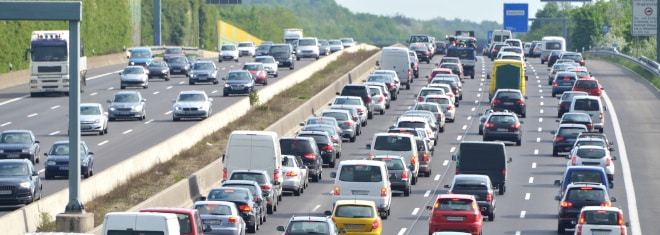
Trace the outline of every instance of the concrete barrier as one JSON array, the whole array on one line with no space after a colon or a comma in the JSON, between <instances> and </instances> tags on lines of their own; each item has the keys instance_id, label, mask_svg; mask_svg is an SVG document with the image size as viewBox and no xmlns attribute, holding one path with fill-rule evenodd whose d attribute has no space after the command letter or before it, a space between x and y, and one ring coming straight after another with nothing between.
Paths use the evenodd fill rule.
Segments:
<instances>
[{"instance_id":1,"label":"concrete barrier","mask_svg":"<svg viewBox=\"0 0 660 235\"><path fill-rule=\"evenodd\" d=\"M111 191L117 186L129 180L133 176L147 171L155 165L169 160L182 151L194 146L199 141L247 113L250 108L249 98L245 97L222 111L162 142L138 154L96 174L92 177L81 182L81 191L80 200L84 203L88 202ZM41 220L40 216L48 216L54 221L56 214L63 213L68 201L68 189L64 189L52 195L10 213L0 218L0 227L4 227L3 234L22 234L36 230ZM340 52L319 60L310 65L291 74L284 79L259 91L259 96L262 102L267 102L276 94L304 80L336 59L340 54L364 48L377 48L364 46ZM179 182L174 186L186 188L184 195L177 195L172 199L157 198L153 200L161 206L170 206L175 207L181 205L175 204L161 204L165 202L186 201L191 202L200 194L187 190L193 188L208 190L208 183L219 181L211 177L202 177L213 174L207 172L203 174L195 174L185 181ZM182 193L181 188L170 192ZM199 179L191 182L191 177ZM140 205L135 208L142 208L146 206ZM222 165L217 168L211 169L222 169ZM168 195L165 190L162 194Z\"/></svg>"}]
</instances>

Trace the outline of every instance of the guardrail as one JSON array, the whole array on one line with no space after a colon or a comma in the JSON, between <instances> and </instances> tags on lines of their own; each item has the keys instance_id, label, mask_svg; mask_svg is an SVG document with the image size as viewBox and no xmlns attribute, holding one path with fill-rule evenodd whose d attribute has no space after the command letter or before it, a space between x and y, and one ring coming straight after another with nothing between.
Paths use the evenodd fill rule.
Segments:
<instances>
[{"instance_id":1,"label":"guardrail","mask_svg":"<svg viewBox=\"0 0 660 235\"><path fill-rule=\"evenodd\" d=\"M660 63L659 63L648 58L643 56L639 58L635 58L631 56L619 53L615 48L609 47L596 47L584 53L595 56L608 56L620 58L632 62L636 64L658 77L660 77Z\"/></svg>"}]
</instances>

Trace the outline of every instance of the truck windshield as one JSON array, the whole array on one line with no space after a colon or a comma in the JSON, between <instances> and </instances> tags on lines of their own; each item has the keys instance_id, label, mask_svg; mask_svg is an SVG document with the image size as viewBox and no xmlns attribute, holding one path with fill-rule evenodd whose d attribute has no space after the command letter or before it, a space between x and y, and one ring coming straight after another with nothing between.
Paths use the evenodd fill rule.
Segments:
<instances>
[{"instance_id":1,"label":"truck windshield","mask_svg":"<svg viewBox=\"0 0 660 235\"><path fill-rule=\"evenodd\" d=\"M32 61L67 61L67 49L66 45L62 46L33 46L31 49Z\"/></svg>"}]
</instances>

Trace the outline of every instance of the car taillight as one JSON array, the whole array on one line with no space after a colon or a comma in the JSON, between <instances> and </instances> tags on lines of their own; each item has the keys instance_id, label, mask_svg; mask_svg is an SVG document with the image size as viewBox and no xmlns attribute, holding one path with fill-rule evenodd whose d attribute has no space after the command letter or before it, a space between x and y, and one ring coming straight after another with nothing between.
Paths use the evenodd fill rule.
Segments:
<instances>
[{"instance_id":1,"label":"car taillight","mask_svg":"<svg viewBox=\"0 0 660 235\"><path fill-rule=\"evenodd\" d=\"M416 164L417 156L413 156L415 155L411 156L410 164L415 165Z\"/></svg>"},{"instance_id":2,"label":"car taillight","mask_svg":"<svg viewBox=\"0 0 660 235\"><path fill-rule=\"evenodd\" d=\"M573 206L572 202L564 201L563 200L560 204L561 207L564 208L569 208Z\"/></svg>"},{"instance_id":3,"label":"car taillight","mask_svg":"<svg viewBox=\"0 0 660 235\"><path fill-rule=\"evenodd\" d=\"M578 63L582 66L586 65L585 64L585 61L583 60Z\"/></svg>"},{"instance_id":4,"label":"car taillight","mask_svg":"<svg viewBox=\"0 0 660 235\"><path fill-rule=\"evenodd\" d=\"M307 153L302 156L307 159L314 160L316 159L316 157L315 153Z\"/></svg>"},{"instance_id":5,"label":"car taillight","mask_svg":"<svg viewBox=\"0 0 660 235\"><path fill-rule=\"evenodd\" d=\"M407 76L408 76L409 79L411 76L411 72L412 74L411 69L409 69L408 72Z\"/></svg>"},{"instance_id":6,"label":"car taillight","mask_svg":"<svg viewBox=\"0 0 660 235\"><path fill-rule=\"evenodd\" d=\"M611 164L611 159L610 158L606 158L606 166L610 166Z\"/></svg>"},{"instance_id":7,"label":"car taillight","mask_svg":"<svg viewBox=\"0 0 660 235\"><path fill-rule=\"evenodd\" d=\"M372 229L376 229L380 227L380 219L376 218L372 224Z\"/></svg>"},{"instance_id":8,"label":"car taillight","mask_svg":"<svg viewBox=\"0 0 660 235\"><path fill-rule=\"evenodd\" d=\"M601 111L599 114L599 119L602 120L603 118L603 114Z\"/></svg>"},{"instance_id":9,"label":"car taillight","mask_svg":"<svg viewBox=\"0 0 660 235\"><path fill-rule=\"evenodd\" d=\"M365 109L363 108L358 108L358 110L357 108L358 112L365 112Z\"/></svg>"},{"instance_id":10,"label":"car taillight","mask_svg":"<svg viewBox=\"0 0 660 235\"><path fill-rule=\"evenodd\" d=\"M518 105L524 105L525 103L525 101L523 100L517 100L515 103Z\"/></svg>"},{"instance_id":11,"label":"car taillight","mask_svg":"<svg viewBox=\"0 0 660 235\"><path fill-rule=\"evenodd\" d=\"M448 106L447 109L448 110L450 111L454 109L450 106Z\"/></svg>"},{"instance_id":12,"label":"car taillight","mask_svg":"<svg viewBox=\"0 0 660 235\"><path fill-rule=\"evenodd\" d=\"M369 103L371 103L371 98L369 97L367 97L366 101L367 105Z\"/></svg>"},{"instance_id":13,"label":"car taillight","mask_svg":"<svg viewBox=\"0 0 660 235\"><path fill-rule=\"evenodd\" d=\"M336 196L340 195L340 190L339 186L334 186L333 194Z\"/></svg>"},{"instance_id":14,"label":"car taillight","mask_svg":"<svg viewBox=\"0 0 660 235\"><path fill-rule=\"evenodd\" d=\"M501 100L497 99L493 99L492 102L494 104L500 104L501 102Z\"/></svg>"},{"instance_id":15,"label":"car taillight","mask_svg":"<svg viewBox=\"0 0 660 235\"><path fill-rule=\"evenodd\" d=\"M298 176L298 174L296 172L290 171L286 173L285 176L292 177Z\"/></svg>"},{"instance_id":16,"label":"car taillight","mask_svg":"<svg viewBox=\"0 0 660 235\"><path fill-rule=\"evenodd\" d=\"M623 217L622 213L619 213L618 216L618 223L620 227L620 235L626 235L626 227Z\"/></svg>"},{"instance_id":17,"label":"car taillight","mask_svg":"<svg viewBox=\"0 0 660 235\"><path fill-rule=\"evenodd\" d=\"M459 175L460 173L459 167L456 167L455 170L455 175Z\"/></svg>"},{"instance_id":18,"label":"car taillight","mask_svg":"<svg viewBox=\"0 0 660 235\"><path fill-rule=\"evenodd\" d=\"M493 196L493 194L492 193L488 193L486 196L486 201L488 202L492 202Z\"/></svg>"},{"instance_id":19,"label":"car taillight","mask_svg":"<svg viewBox=\"0 0 660 235\"><path fill-rule=\"evenodd\" d=\"M510 127L514 129L519 129L520 128L520 124L516 123L513 124L512 123Z\"/></svg>"},{"instance_id":20,"label":"car taillight","mask_svg":"<svg viewBox=\"0 0 660 235\"><path fill-rule=\"evenodd\" d=\"M339 140L337 136L332 136L331 139L333 142L338 142Z\"/></svg>"},{"instance_id":21,"label":"car taillight","mask_svg":"<svg viewBox=\"0 0 660 235\"><path fill-rule=\"evenodd\" d=\"M352 115L353 120L354 119L357 119L357 115Z\"/></svg>"},{"instance_id":22,"label":"car taillight","mask_svg":"<svg viewBox=\"0 0 660 235\"><path fill-rule=\"evenodd\" d=\"M591 124L587 124L587 129L592 130L593 129L593 125Z\"/></svg>"},{"instance_id":23,"label":"car taillight","mask_svg":"<svg viewBox=\"0 0 660 235\"><path fill-rule=\"evenodd\" d=\"M333 148L332 144L328 144L324 146L321 148L323 151L328 151L333 150Z\"/></svg>"},{"instance_id":24,"label":"car taillight","mask_svg":"<svg viewBox=\"0 0 660 235\"><path fill-rule=\"evenodd\" d=\"M502 172L502 176L505 177L506 177L507 171L506 173L506 168L503 168L501 172Z\"/></svg>"},{"instance_id":25,"label":"car taillight","mask_svg":"<svg viewBox=\"0 0 660 235\"><path fill-rule=\"evenodd\" d=\"M563 141L566 139L562 136L556 136L555 139L555 141Z\"/></svg>"},{"instance_id":26,"label":"car taillight","mask_svg":"<svg viewBox=\"0 0 660 235\"><path fill-rule=\"evenodd\" d=\"M228 223L238 223L239 221L238 217L236 216L230 216L228 219Z\"/></svg>"},{"instance_id":27,"label":"car taillight","mask_svg":"<svg viewBox=\"0 0 660 235\"><path fill-rule=\"evenodd\" d=\"M401 176L402 180L407 181L408 179L408 171L403 171Z\"/></svg>"},{"instance_id":28,"label":"car taillight","mask_svg":"<svg viewBox=\"0 0 660 235\"><path fill-rule=\"evenodd\" d=\"M384 101L384 97L382 96L378 96L378 103L380 103Z\"/></svg>"},{"instance_id":29,"label":"car taillight","mask_svg":"<svg viewBox=\"0 0 660 235\"><path fill-rule=\"evenodd\" d=\"M454 89L454 93L457 94L459 94L459 90L458 89Z\"/></svg>"},{"instance_id":30,"label":"car taillight","mask_svg":"<svg viewBox=\"0 0 660 235\"><path fill-rule=\"evenodd\" d=\"M568 108L568 103L566 103L562 102L560 105L561 108Z\"/></svg>"},{"instance_id":31,"label":"car taillight","mask_svg":"<svg viewBox=\"0 0 660 235\"><path fill-rule=\"evenodd\" d=\"M347 121L343 123L345 124L343 125L350 126L348 127L352 126L352 122Z\"/></svg>"},{"instance_id":32,"label":"car taillight","mask_svg":"<svg viewBox=\"0 0 660 235\"><path fill-rule=\"evenodd\" d=\"M262 185L260 186L262 190L266 191L270 191L271 190L271 186L269 185Z\"/></svg>"},{"instance_id":33,"label":"car taillight","mask_svg":"<svg viewBox=\"0 0 660 235\"><path fill-rule=\"evenodd\" d=\"M246 212L250 212L251 211L251 207L248 205L244 204L239 206L239 210Z\"/></svg>"},{"instance_id":34,"label":"car taillight","mask_svg":"<svg viewBox=\"0 0 660 235\"><path fill-rule=\"evenodd\" d=\"M495 49L492 50L493 54L494 53L498 51Z\"/></svg>"},{"instance_id":35,"label":"car taillight","mask_svg":"<svg viewBox=\"0 0 660 235\"><path fill-rule=\"evenodd\" d=\"M279 181L280 175L279 177L280 171L279 169L275 169L274 171L274 175L273 179L276 181Z\"/></svg>"},{"instance_id":36,"label":"car taillight","mask_svg":"<svg viewBox=\"0 0 660 235\"><path fill-rule=\"evenodd\" d=\"M552 73L553 75L557 73L557 71L553 71Z\"/></svg>"},{"instance_id":37,"label":"car taillight","mask_svg":"<svg viewBox=\"0 0 660 235\"><path fill-rule=\"evenodd\" d=\"M571 160L571 165L575 166L577 163L577 157L572 157Z\"/></svg>"},{"instance_id":38,"label":"car taillight","mask_svg":"<svg viewBox=\"0 0 660 235\"><path fill-rule=\"evenodd\" d=\"M389 83L387 84L386 84L388 88L391 88L389 89L394 88L394 85L390 83Z\"/></svg>"},{"instance_id":39,"label":"car taillight","mask_svg":"<svg viewBox=\"0 0 660 235\"><path fill-rule=\"evenodd\" d=\"M223 179L227 179L227 169L225 166L223 169Z\"/></svg>"},{"instance_id":40,"label":"car taillight","mask_svg":"<svg viewBox=\"0 0 660 235\"><path fill-rule=\"evenodd\" d=\"M605 201L607 202L603 202L599 205L601 206L606 207L611 207L612 206L611 202Z\"/></svg>"},{"instance_id":41,"label":"car taillight","mask_svg":"<svg viewBox=\"0 0 660 235\"><path fill-rule=\"evenodd\" d=\"M581 213L580 217L578 221L578 225L579 223L580 225L585 223L585 213Z\"/></svg>"},{"instance_id":42,"label":"car taillight","mask_svg":"<svg viewBox=\"0 0 660 235\"><path fill-rule=\"evenodd\" d=\"M558 87L558 83L556 81L553 85L554 87Z\"/></svg>"},{"instance_id":43,"label":"car taillight","mask_svg":"<svg viewBox=\"0 0 660 235\"><path fill-rule=\"evenodd\" d=\"M494 127L494 124L489 122L487 122L484 127L486 128L490 128Z\"/></svg>"},{"instance_id":44,"label":"car taillight","mask_svg":"<svg viewBox=\"0 0 660 235\"><path fill-rule=\"evenodd\" d=\"M422 102L424 99L424 97L422 96L418 96L417 99L418 102Z\"/></svg>"},{"instance_id":45,"label":"car taillight","mask_svg":"<svg viewBox=\"0 0 660 235\"><path fill-rule=\"evenodd\" d=\"M386 197L387 195L387 189L388 188L384 187L382 188L381 189L381 197Z\"/></svg>"},{"instance_id":46,"label":"car taillight","mask_svg":"<svg viewBox=\"0 0 660 235\"><path fill-rule=\"evenodd\" d=\"M422 158L423 156L422 161L427 162L429 161L429 158L428 153L424 153L422 156Z\"/></svg>"}]
</instances>

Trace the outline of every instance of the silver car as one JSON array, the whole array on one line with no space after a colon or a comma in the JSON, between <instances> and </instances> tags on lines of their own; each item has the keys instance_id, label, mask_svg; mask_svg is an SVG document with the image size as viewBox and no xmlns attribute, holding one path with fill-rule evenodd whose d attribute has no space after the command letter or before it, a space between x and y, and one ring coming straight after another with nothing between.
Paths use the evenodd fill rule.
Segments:
<instances>
[{"instance_id":1,"label":"silver car","mask_svg":"<svg viewBox=\"0 0 660 235\"><path fill-rule=\"evenodd\" d=\"M140 92L136 91L121 91L114 94L112 99L106 101L110 104L108 107L108 117L109 121L113 121L117 119L131 119L146 120L146 99L141 96Z\"/></svg>"},{"instance_id":2,"label":"silver car","mask_svg":"<svg viewBox=\"0 0 660 235\"><path fill-rule=\"evenodd\" d=\"M148 80L149 70L142 66L126 66L123 71L119 73L120 77L120 89L124 89L127 87L140 87L145 89L148 88Z\"/></svg>"},{"instance_id":3,"label":"silver car","mask_svg":"<svg viewBox=\"0 0 660 235\"><path fill-rule=\"evenodd\" d=\"M570 152L571 156L567 163L567 166L598 166L602 167L605 171L611 185L614 179L615 169L615 164L611 161L616 160L616 157L610 155L610 151L606 147L591 145L580 145L574 150Z\"/></svg>"},{"instance_id":4,"label":"silver car","mask_svg":"<svg viewBox=\"0 0 660 235\"><path fill-rule=\"evenodd\" d=\"M351 142L355 142L356 138L358 134L358 123L353 120L349 111L347 110L330 109L322 112L321 116L326 117L332 117L336 119L342 131L342 138L349 138Z\"/></svg>"},{"instance_id":5,"label":"silver car","mask_svg":"<svg viewBox=\"0 0 660 235\"><path fill-rule=\"evenodd\" d=\"M254 62L262 63L268 74L268 75L272 75L274 77L278 77L279 73L278 72L278 64L274 57L270 56L256 56Z\"/></svg>"},{"instance_id":6,"label":"silver car","mask_svg":"<svg viewBox=\"0 0 660 235\"><path fill-rule=\"evenodd\" d=\"M361 126L365 126L367 125L368 117L367 107L364 103L362 99L362 98L355 96L337 96L331 104L331 109L334 105L335 107L342 106L352 106L356 108L361 121Z\"/></svg>"},{"instance_id":7,"label":"silver car","mask_svg":"<svg viewBox=\"0 0 660 235\"><path fill-rule=\"evenodd\" d=\"M108 130L108 114L102 110L104 110L101 104L97 103L84 103L80 105L80 133L87 133L92 132L101 135L107 134Z\"/></svg>"},{"instance_id":8,"label":"silver car","mask_svg":"<svg viewBox=\"0 0 660 235\"><path fill-rule=\"evenodd\" d=\"M283 191L287 191L291 192L296 196L300 196L304 192L305 184L308 179L308 169L303 165L301 160L299 161L295 156L291 155L282 155L282 171L284 178L282 183L282 187Z\"/></svg>"},{"instance_id":9,"label":"silver car","mask_svg":"<svg viewBox=\"0 0 660 235\"><path fill-rule=\"evenodd\" d=\"M235 203L228 201L198 201L194 203L193 208L198 210L203 224L210 226L212 230L209 232L205 232L205 234L216 234L239 235L245 234L246 227L246 223L241 216L241 212L237 207Z\"/></svg>"},{"instance_id":10,"label":"silver car","mask_svg":"<svg viewBox=\"0 0 660 235\"><path fill-rule=\"evenodd\" d=\"M182 118L198 118L205 119L209 117L212 112L211 103L213 99L208 97L205 91L181 91L178 96L174 101L172 108L173 121L178 121Z\"/></svg>"},{"instance_id":11,"label":"silver car","mask_svg":"<svg viewBox=\"0 0 660 235\"><path fill-rule=\"evenodd\" d=\"M433 102L438 103L441 107L443 111L445 118L450 122L454 122L455 120L455 114L456 109L450 97L446 95L427 95L424 100L424 102Z\"/></svg>"},{"instance_id":12,"label":"silver car","mask_svg":"<svg viewBox=\"0 0 660 235\"><path fill-rule=\"evenodd\" d=\"M334 52L343 50L344 48L343 44L341 40L329 40L330 49L330 53L334 53Z\"/></svg>"},{"instance_id":13,"label":"silver car","mask_svg":"<svg viewBox=\"0 0 660 235\"><path fill-rule=\"evenodd\" d=\"M218 78L218 69L212 61L197 61L192 65L192 69L189 78L189 85L194 85L197 83L208 83L217 84L219 83Z\"/></svg>"}]
</instances>

